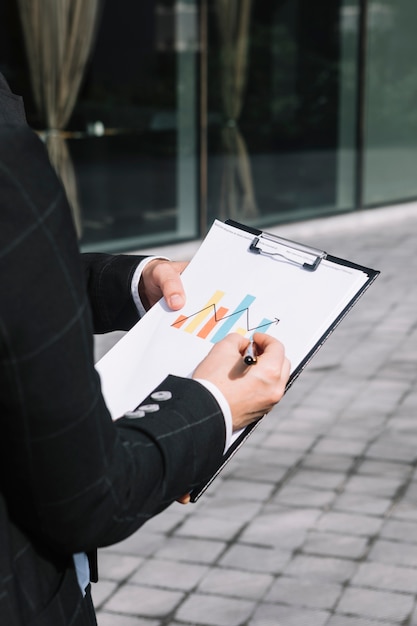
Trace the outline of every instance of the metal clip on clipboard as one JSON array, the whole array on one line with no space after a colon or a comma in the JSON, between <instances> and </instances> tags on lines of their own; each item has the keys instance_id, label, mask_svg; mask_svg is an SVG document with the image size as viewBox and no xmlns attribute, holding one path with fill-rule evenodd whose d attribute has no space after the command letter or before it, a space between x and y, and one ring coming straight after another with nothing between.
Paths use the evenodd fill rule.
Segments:
<instances>
[{"instance_id":1,"label":"metal clip on clipboard","mask_svg":"<svg viewBox=\"0 0 417 626\"><path fill-rule=\"evenodd\" d=\"M327 252L289 240L267 233L261 233L260 235L255 237L249 247L250 251L256 254L260 254L271 257L280 257L284 259L288 262L296 265L308 271L315 271L318 267L321 261L327 257ZM304 260L298 260L291 255L285 252L271 252L261 247L262 239L268 242L274 243L294 251L295 255L299 253L313 257L311 263L309 263Z\"/></svg>"}]
</instances>

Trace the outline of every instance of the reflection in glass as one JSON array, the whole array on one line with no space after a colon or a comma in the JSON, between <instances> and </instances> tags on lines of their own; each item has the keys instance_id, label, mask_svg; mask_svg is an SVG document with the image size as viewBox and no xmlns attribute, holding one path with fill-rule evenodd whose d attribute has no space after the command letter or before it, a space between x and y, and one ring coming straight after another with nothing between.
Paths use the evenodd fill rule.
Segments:
<instances>
[{"instance_id":1,"label":"reflection in glass","mask_svg":"<svg viewBox=\"0 0 417 626\"><path fill-rule=\"evenodd\" d=\"M366 88L366 116L364 186L364 204L372 205L401 200L414 199L417 195L417 161L416 157L417 143L417 39L415 33L417 21L417 4L415 0L385 0L381 1L369 0Z\"/></svg>"},{"instance_id":2,"label":"reflection in glass","mask_svg":"<svg viewBox=\"0 0 417 626\"><path fill-rule=\"evenodd\" d=\"M46 3L41 0L17 0L22 23L34 100L40 117L47 126L42 133L46 143L50 159L62 181L72 210L76 228L80 234L82 228L76 181L71 159L63 132L72 114L78 96L86 65L91 52L99 16L101 4L100 0L58 0L53 3Z\"/></svg>"},{"instance_id":3,"label":"reflection in glass","mask_svg":"<svg viewBox=\"0 0 417 626\"><path fill-rule=\"evenodd\" d=\"M198 93L197 80L198 26L196 0L132 3L128 0L106 0L95 50L84 87L72 120L72 125L88 129L88 136L81 141L70 143L76 168L84 219L83 248L113 250L134 249L180 238L188 238L197 236L198 213L197 144L197 111ZM99 136L89 131L98 121L106 131Z\"/></svg>"},{"instance_id":4,"label":"reflection in glass","mask_svg":"<svg viewBox=\"0 0 417 626\"><path fill-rule=\"evenodd\" d=\"M243 220L257 215L249 156L244 138L240 131L238 121L241 113L246 85L247 75L247 61L248 41L252 0L215 0L215 9L218 27L220 47L220 77L223 120L221 136L224 153L224 160L221 185L219 216L223 219L230 217L237 220Z\"/></svg>"},{"instance_id":5,"label":"reflection in glass","mask_svg":"<svg viewBox=\"0 0 417 626\"><path fill-rule=\"evenodd\" d=\"M208 95L208 218L242 216L243 220L259 226L352 209L354 201L356 103L357 19L351 32L345 29L346 3L355 11L357 2L322 0L320 7L308 0L270 0L252 4L244 38L239 42L239 23L231 19L233 2L213 3L209 12ZM240 195L229 192L225 204L223 181L230 179L229 155L234 149L235 170L245 171L247 186ZM223 6L225 34L220 30L219 5ZM240 154L235 148L240 137L243 141ZM235 101L228 102L223 96L234 94ZM224 88L224 79L228 74L230 83ZM232 133L225 131L229 118ZM242 14L244 3L238 3ZM225 73L226 58L229 65Z\"/></svg>"}]
</instances>

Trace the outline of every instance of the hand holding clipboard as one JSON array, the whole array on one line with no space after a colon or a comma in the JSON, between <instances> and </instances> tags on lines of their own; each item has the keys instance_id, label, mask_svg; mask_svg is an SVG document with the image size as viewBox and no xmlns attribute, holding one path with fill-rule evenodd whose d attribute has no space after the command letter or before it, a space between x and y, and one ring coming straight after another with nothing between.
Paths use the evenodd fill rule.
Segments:
<instances>
[{"instance_id":1,"label":"hand holding clipboard","mask_svg":"<svg viewBox=\"0 0 417 626\"><path fill-rule=\"evenodd\" d=\"M135 407L169 374L189 377L218 341L232 333L241 334L246 348L257 331L276 338L283 344L292 368L285 391L289 389L310 360L378 275L377 271L328 254L323 251L236 223L215 221L199 249L181 276L188 300L180 314L169 310L161 300L142 319L96 366L101 376L104 396L114 419ZM193 501L198 499L259 423L255 422L236 434L217 471L206 484L200 486L190 495ZM143 371L143 359L136 346L146 354L147 368ZM255 370L259 364L245 366ZM242 364L245 350L242 346Z\"/></svg>"}]
</instances>

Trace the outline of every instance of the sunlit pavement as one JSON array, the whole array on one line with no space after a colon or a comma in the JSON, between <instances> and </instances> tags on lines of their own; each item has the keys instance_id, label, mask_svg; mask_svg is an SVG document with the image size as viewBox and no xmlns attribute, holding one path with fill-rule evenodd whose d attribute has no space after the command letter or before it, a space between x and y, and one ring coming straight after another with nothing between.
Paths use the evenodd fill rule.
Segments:
<instances>
[{"instance_id":1,"label":"sunlit pavement","mask_svg":"<svg viewBox=\"0 0 417 626\"><path fill-rule=\"evenodd\" d=\"M100 626L395 626L417 626L417 386L417 203L278 228L273 231L325 249L330 253L381 270L381 274L311 362L276 409L263 422L198 503L185 506L175 504L126 541L99 551L100 582L92 587ZM97 355L104 353L119 334L97 338ZM186 258L191 247L174 247L171 258Z\"/></svg>"}]
</instances>

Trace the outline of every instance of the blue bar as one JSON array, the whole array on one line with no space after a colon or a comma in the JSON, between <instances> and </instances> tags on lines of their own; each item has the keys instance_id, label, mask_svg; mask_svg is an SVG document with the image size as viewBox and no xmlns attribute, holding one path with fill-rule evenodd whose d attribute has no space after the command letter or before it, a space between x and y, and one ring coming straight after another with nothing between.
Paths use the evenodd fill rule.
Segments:
<instances>
[{"instance_id":1,"label":"blue bar","mask_svg":"<svg viewBox=\"0 0 417 626\"><path fill-rule=\"evenodd\" d=\"M275 322L268 319L264 318L256 328L254 328L250 338L252 339L254 333L257 332L265 333L269 330L267 329Z\"/></svg>"},{"instance_id":2,"label":"blue bar","mask_svg":"<svg viewBox=\"0 0 417 626\"><path fill-rule=\"evenodd\" d=\"M216 333L211 340L212 343L216 343L221 340L230 332L232 328L240 318L243 314L247 319L247 310L250 306L256 299L255 296L247 295L232 313L229 314L219 329Z\"/></svg>"}]
</instances>

